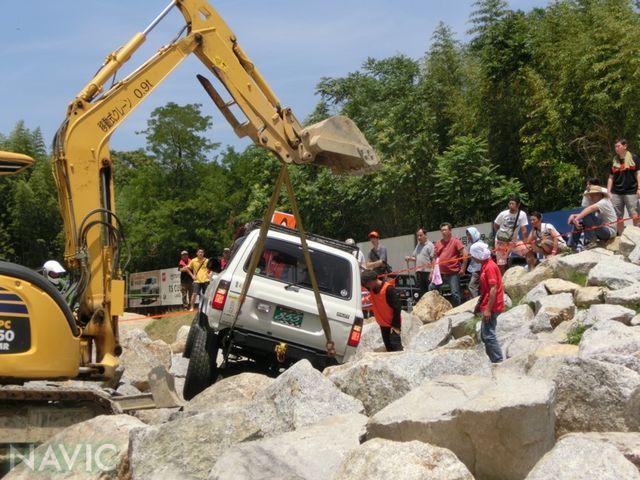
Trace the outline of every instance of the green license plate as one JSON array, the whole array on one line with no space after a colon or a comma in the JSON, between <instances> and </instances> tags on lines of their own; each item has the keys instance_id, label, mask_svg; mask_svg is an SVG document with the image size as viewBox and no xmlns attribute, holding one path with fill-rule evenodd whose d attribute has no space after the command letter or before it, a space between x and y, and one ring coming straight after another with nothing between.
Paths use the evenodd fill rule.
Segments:
<instances>
[{"instance_id":1,"label":"green license plate","mask_svg":"<svg viewBox=\"0 0 640 480\"><path fill-rule=\"evenodd\" d=\"M300 328L303 320L303 312L301 312L283 307L277 305L276 307L273 318L274 321L280 323Z\"/></svg>"}]
</instances>

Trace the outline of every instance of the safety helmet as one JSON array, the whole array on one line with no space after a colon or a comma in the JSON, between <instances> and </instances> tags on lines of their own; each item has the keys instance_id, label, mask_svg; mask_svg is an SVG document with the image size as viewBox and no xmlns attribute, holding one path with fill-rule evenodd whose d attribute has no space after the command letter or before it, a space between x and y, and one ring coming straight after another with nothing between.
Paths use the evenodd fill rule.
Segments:
<instances>
[{"instance_id":1,"label":"safety helmet","mask_svg":"<svg viewBox=\"0 0 640 480\"><path fill-rule=\"evenodd\" d=\"M54 260L48 260L43 266L43 274L52 284L57 285L60 283L60 279L65 277L67 273L60 263Z\"/></svg>"}]
</instances>

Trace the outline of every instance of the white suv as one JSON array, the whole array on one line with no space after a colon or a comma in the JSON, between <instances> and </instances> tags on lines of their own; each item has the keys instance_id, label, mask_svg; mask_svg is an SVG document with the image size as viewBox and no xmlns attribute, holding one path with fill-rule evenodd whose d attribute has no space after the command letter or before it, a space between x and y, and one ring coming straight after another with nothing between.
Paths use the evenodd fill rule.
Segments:
<instances>
[{"instance_id":1,"label":"white suv","mask_svg":"<svg viewBox=\"0 0 640 480\"><path fill-rule=\"evenodd\" d=\"M193 324L184 354L190 359L184 391L185 398L189 399L214 381L217 374L216 360L219 348L266 365L286 366L305 357L319 369L336 362L343 363L354 353L359 342L363 322L359 265L353 254L355 247L331 239L309 234L307 239L311 257L336 349L335 360L326 356L326 340L308 275L298 232L271 224L260 260L236 323L232 324L239 305L239 298L253 251L258 239L260 225L255 225L223 271L213 277Z\"/></svg>"}]
</instances>

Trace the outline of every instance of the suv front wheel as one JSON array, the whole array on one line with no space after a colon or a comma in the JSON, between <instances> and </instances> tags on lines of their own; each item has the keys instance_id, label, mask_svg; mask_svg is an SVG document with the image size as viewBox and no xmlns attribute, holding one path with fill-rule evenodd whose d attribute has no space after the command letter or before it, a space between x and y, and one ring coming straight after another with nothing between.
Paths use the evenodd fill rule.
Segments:
<instances>
[{"instance_id":1,"label":"suv front wheel","mask_svg":"<svg viewBox=\"0 0 640 480\"><path fill-rule=\"evenodd\" d=\"M213 333L209 333L197 325L192 340L191 350L183 392L184 399L188 401L204 390L214 382L217 376L218 335Z\"/></svg>"}]
</instances>

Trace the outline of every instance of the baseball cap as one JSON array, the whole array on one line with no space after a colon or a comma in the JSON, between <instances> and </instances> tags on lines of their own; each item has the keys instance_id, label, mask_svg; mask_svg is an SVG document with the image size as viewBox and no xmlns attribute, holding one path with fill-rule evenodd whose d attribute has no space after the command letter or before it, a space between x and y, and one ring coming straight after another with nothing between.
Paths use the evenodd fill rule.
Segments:
<instances>
[{"instance_id":1,"label":"baseball cap","mask_svg":"<svg viewBox=\"0 0 640 480\"><path fill-rule=\"evenodd\" d=\"M375 237L379 238L380 236L378 232L376 231L371 231L368 235L369 239L371 237Z\"/></svg>"},{"instance_id":2,"label":"baseball cap","mask_svg":"<svg viewBox=\"0 0 640 480\"><path fill-rule=\"evenodd\" d=\"M181 250L181 255L188 255L188 251L187 250L183 250L182 252Z\"/></svg>"}]
</instances>

